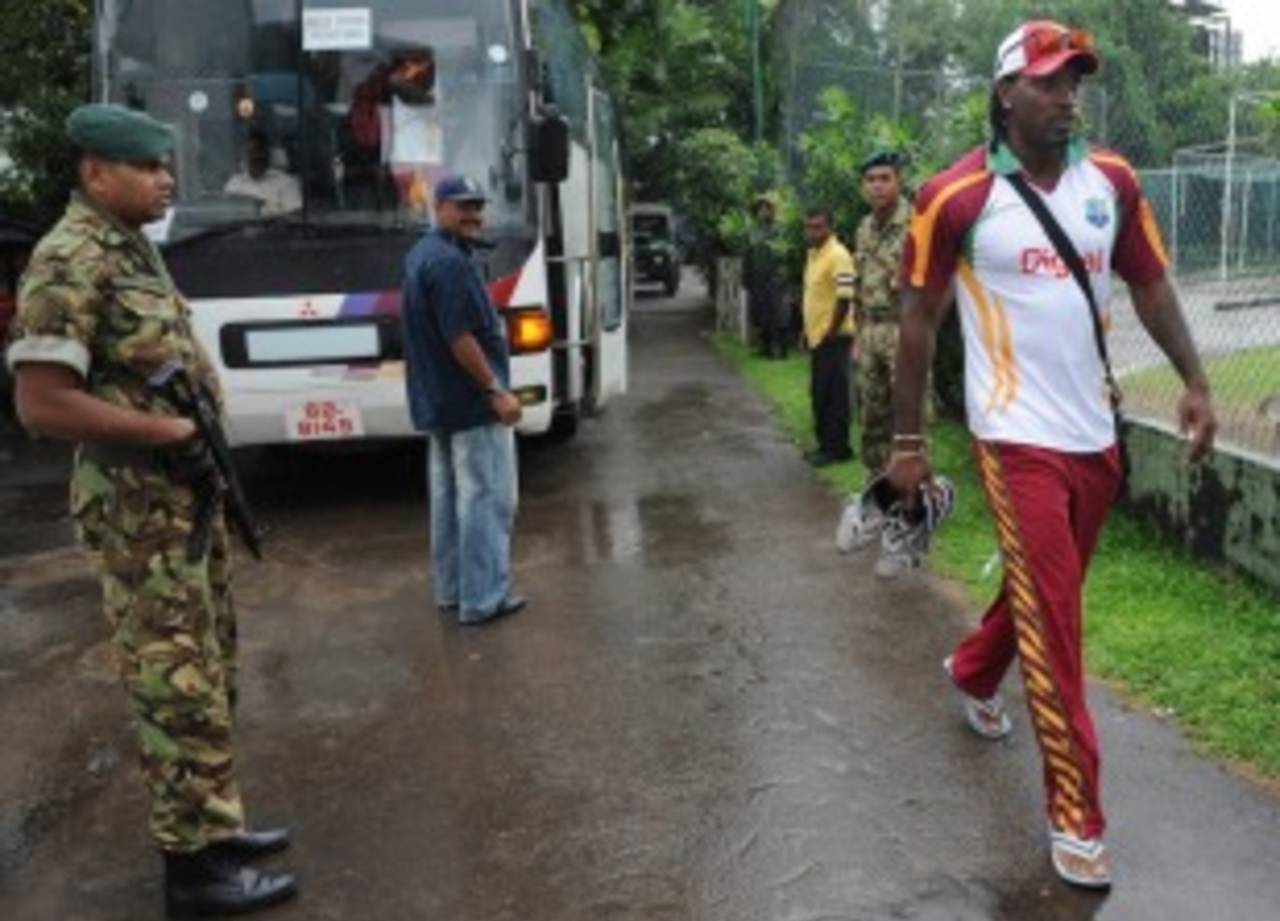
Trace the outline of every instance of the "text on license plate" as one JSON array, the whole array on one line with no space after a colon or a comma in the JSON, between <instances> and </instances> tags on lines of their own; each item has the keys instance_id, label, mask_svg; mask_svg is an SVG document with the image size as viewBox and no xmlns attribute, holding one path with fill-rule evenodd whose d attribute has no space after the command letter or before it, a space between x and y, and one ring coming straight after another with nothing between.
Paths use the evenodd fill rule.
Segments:
<instances>
[{"instance_id":1,"label":"text on license plate","mask_svg":"<svg viewBox=\"0 0 1280 921\"><path fill-rule=\"evenodd\" d=\"M357 404L347 401L317 399L287 409L285 415L286 432L289 440L296 441L354 438L364 436L364 429L360 409Z\"/></svg>"}]
</instances>

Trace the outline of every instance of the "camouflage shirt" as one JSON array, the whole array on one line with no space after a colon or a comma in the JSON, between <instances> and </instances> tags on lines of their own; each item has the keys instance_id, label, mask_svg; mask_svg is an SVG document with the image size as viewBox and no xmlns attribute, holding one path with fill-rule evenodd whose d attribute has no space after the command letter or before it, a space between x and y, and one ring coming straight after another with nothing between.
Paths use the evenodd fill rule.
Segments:
<instances>
[{"instance_id":1,"label":"camouflage shirt","mask_svg":"<svg viewBox=\"0 0 1280 921\"><path fill-rule=\"evenodd\" d=\"M144 412L172 414L174 410L148 387L147 378L169 360L177 360L193 371L216 393L216 377L196 344L187 303L177 291L156 248L140 231L130 230L77 193L60 222L38 243L19 286L17 311L6 356L11 370L24 363L53 363L70 367L81 376L89 393L108 403Z\"/></svg>"},{"instance_id":2,"label":"camouflage shirt","mask_svg":"<svg viewBox=\"0 0 1280 921\"><path fill-rule=\"evenodd\" d=\"M897 320L900 291L899 274L904 244L910 221L910 206L905 199L900 198L894 213L882 227L873 213L866 216L860 224L856 235L854 256L856 276L854 310L859 328L868 321Z\"/></svg>"}]
</instances>

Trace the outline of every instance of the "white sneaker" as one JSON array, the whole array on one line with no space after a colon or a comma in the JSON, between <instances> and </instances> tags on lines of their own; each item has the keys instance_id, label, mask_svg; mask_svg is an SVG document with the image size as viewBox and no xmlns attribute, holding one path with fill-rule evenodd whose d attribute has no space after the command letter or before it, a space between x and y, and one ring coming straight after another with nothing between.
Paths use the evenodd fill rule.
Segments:
<instances>
[{"instance_id":1,"label":"white sneaker","mask_svg":"<svg viewBox=\"0 0 1280 921\"><path fill-rule=\"evenodd\" d=\"M904 502L895 502L887 512L881 530L881 555L875 566L875 573L882 578L896 578L904 573L922 567L926 559L936 531L951 514L954 506L955 489L946 478L939 476L927 485L922 485L919 501L914 507Z\"/></svg>"},{"instance_id":2,"label":"white sneaker","mask_svg":"<svg viewBox=\"0 0 1280 921\"><path fill-rule=\"evenodd\" d=\"M1011 721L1005 709L1001 695L997 693L986 700L974 697L966 693L956 684L952 669L953 657L947 657L943 663L944 670L951 685L960 698L967 723L976 734L991 741L998 741L1009 735L1012 729Z\"/></svg>"},{"instance_id":3,"label":"white sneaker","mask_svg":"<svg viewBox=\"0 0 1280 921\"><path fill-rule=\"evenodd\" d=\"M874 566L874 572L879 578L892 579L923 566L927 557L930 535L923 525L923 519L910 515L902 505L897 505L883 523L880 534L881 548L880 555Z\"/></svg>"},{"instance_id":4,"label":"white sneaker","mask_svg":"<svg viewBox=\"0 0 1280 921\"><path fill-rule=\"evenodd\" d=\"M876 503L866 501L862 495L848 497L846 501L836 531L836 545L839 553L848 553L865 547L874 542L879 535L886 516Z\"/></svg>"}]
</instances>

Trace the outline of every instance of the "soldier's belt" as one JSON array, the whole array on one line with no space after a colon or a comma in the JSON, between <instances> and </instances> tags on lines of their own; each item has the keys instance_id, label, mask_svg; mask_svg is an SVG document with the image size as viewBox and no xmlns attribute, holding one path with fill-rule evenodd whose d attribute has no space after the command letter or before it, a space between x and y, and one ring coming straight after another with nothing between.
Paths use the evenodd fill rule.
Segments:
<instances>
[{"instance_id":1,"label":"soldier's belt","mask_svg":"<svg viewBox=\"0 0 1280 921\"><path fill-rule=\"evenodd\" d=\"M145 446L120 444L84 443L81 449L82 458L104 467L133 467L157 470L161 468L161 454L157 449Z\"/></svg>"}]
</instances>

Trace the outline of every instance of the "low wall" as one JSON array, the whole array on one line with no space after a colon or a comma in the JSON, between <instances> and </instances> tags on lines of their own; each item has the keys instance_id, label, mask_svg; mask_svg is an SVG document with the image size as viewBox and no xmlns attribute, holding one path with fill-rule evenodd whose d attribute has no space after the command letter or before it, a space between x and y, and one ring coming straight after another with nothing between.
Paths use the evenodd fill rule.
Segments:
<instances>
[{"instance_id":1,"label":"low wall","mask_svg":"<svg viewBox=\"0 0 1280 921\"><path fill-rule=\"evenodd\" d=\"M1132 420L1126 439L1132 463L1128 506L1141 517L1152 522L1191 549L1199 558L1227 562L1280 590L1280 463L1275 459L1228 447L1217 449L1210 460L1194 466L1185 461L1185 444L1169 426L1146 420Z\"/></svg>"}]
</instances>

